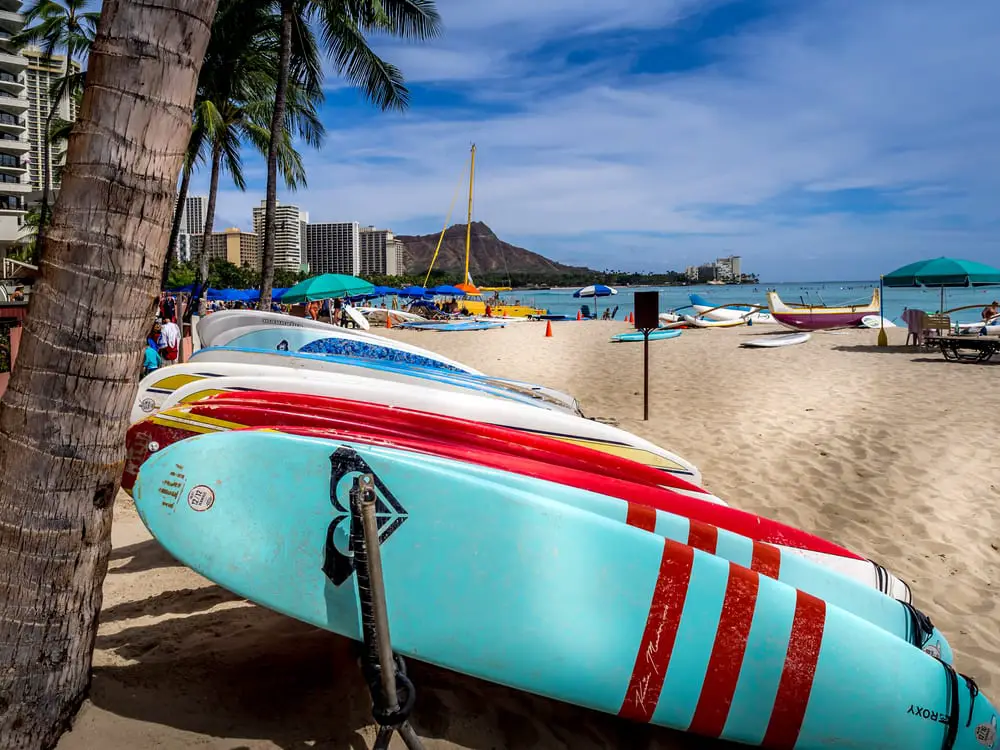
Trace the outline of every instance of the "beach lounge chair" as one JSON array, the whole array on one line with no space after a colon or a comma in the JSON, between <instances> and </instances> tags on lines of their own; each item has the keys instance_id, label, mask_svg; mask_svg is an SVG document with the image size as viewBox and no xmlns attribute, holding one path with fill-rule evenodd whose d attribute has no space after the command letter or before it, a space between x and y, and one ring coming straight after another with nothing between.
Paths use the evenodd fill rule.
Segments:
<instances>
[{"instance_id":1,"label":"beach lounge chair","mask_svg":"<svg viewBox=\"0 0 1000 750\"><path fill-rule=\"evenodd\" d=\"M590 305L584 304L580 307L581 316L585 319L591 319L591 314L589 306Z\"/></svg>"},{"instance_id":2,"label":"beach lounge chair","mask_svg":"<svg viewBox=\"0 0 1000 750\"><path fill-rule=\"evenodd\" d=\"M969 335L965 336L937 336L932 341L939 346L945 359L952 361L973 362L985 363L991 360L994 355L1000 353L1000 338L992 336L982 336Z\"/></svg>"},{"instance_id":3,"label":"beach lounge chair","mask_svg":"<svg viewBox=\"0 0 1000 750\"><path fill-rule=\"evenodd\" d=\"M905 345L909 347L912 338L913 345L918 347L923 345L923 334L925 329L924 320L927 316L923 311L915 309L905 308L902 314L902 319L907 325L907 329L908 333Z\"/></svg>"}]
</instances>

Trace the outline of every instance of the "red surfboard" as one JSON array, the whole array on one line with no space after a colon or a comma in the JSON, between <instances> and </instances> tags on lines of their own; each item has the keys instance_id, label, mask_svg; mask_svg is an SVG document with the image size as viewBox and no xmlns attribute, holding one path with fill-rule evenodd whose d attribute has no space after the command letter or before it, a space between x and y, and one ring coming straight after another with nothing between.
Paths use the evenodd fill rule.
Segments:
<instances>
[{"instance_id":1,"label":"red surfboard","mask_svg":"<svg viewBox=\"0 0 1000 750\"><path fill-rule=\"evenodd\" d=\"M708 495L706 490L672 473L607 452L539 434L502 426L456 418L439 414L364 402L309 394L256 391L231 391L213 395L197 403L225 403L253 405L257 408L274 408L341 417L353 425L382 425L406 434L436 436L449 435L452 440L494 449L500 444L508 446L508 450L523 449L522 455L568 466L596 472L638 483L671 488L694 494Z\"/></svg>"},{"instance_id":2,"label":"red surfboard","mask_svg":"<svg viewBox=\"0 0 1000 750\"><path fill-rule=\"evenodd\" d=\"M655 518L643 512L643 507L659 509L734 532L758 541L856 559L864 559L836 544L781 523L725 506L715 504L663 488L605 476L592 471L551 464L537 458L502 450L512 443L502 442L499 450L470 445L443 432L435 436L406 434L397 426L358 425L356 417L349 419L278 408L260 409L251 405L202 401L155 415L132 426L128 434L128 460L122 488L131 489L141 465L151 453L177 441L197 434L243 428L270 428L289 433L312 435L376 444L380 443L534 477L629 501L628 523L652 530Z\"/></svg>"}]
</instances>

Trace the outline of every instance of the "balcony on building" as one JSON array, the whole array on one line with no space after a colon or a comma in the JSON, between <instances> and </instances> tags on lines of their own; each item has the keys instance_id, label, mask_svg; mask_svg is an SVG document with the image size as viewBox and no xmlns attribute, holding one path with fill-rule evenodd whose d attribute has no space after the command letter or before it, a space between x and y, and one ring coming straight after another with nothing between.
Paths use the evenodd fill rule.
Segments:
<instances>
[{"instance_id":1,"label":"balcony on building","mask_svg":"<svg viewBox=\"0 0 1000 750\"><path fill-rule=\"evenodd\" d=\"M18 33L24 27L24 16L12 6L20 6L20 3L15 3L4 0L0 5L0 33L4 33L10 35Z\"/></svg>"},{"instance_id":2,"label":"balcony on building","mask_svg":"<svg viewBox=\"0 0 1000 750\"><path fill-rule=\"evenodd\" d=\"M19 133L4 132L4 128L0 128L0 154L4 153L25 154L31 150L31 145L25 137Z\"/></svg>"},{"instance_id":3,"label":"balcony on building","mask_svg":"<svg viewBox=\"0 0 1000 750\"><path fill-rule=\"evenodd\" d=\"M25 130L25 126L22 120L19 116L6 112L0 111L0 133L6 133L14 135L19 135L23 134Z\"/></svg>"}]
</instances>

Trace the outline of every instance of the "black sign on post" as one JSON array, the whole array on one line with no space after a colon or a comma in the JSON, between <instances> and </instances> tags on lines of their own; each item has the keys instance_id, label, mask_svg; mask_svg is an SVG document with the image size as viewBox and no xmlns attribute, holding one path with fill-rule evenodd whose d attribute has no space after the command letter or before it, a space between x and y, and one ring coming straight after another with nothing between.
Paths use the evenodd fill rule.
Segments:
<instances>
[{"instance_id":1,"label":"black sign on post","mask_svg":"<svg viewBox=\"0 0 1000 750\"><path fill-rule=\"evenodd\" d=\"M648 422L648 376L649 372L648 353L649 333L659 327L659 305L658 301L659 293L656 291L634 292L634 312L635 328L643 332L644 338L644 386L643 390L644 410L643 420Z\"/></svg>"}]
</instances>

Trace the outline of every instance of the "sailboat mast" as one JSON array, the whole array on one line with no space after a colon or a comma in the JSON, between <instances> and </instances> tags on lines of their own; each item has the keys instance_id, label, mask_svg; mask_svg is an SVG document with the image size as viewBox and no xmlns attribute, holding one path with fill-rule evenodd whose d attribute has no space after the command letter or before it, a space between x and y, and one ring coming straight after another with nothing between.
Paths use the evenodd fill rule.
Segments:
<instances>
[{"instance_id":1,"label":"sailboat mast","mask_svg":"<svg viewBox=\"0 0 1000 750\"><path fill-rule=\"evenodd\" d=\"M471 240L471 227L473 204L473 195L475 168L476 147L474 143L471 148L471 159L467 222L465 266L465 275L462 283L469 283L469 267Z\"/></svg>"}]
</instances>

